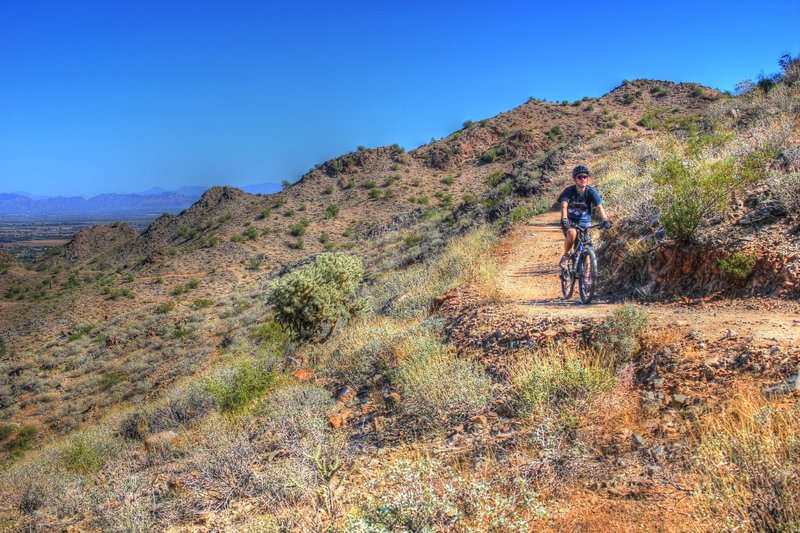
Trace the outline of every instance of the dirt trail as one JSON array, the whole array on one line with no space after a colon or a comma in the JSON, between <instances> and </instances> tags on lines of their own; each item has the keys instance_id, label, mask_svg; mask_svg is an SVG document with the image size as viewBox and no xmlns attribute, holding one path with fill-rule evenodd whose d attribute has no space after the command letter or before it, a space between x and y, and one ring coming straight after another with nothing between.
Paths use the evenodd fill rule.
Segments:
<instances>
[{"instance_id":1,"label":"dirt trail","mask_svg":"<svg viewBox=\"0 0 800 533\"><path fill-rule=\"evenodd\" d=\"M563 238L556 213L546 213L531 219L527 225L519 227L504 239L496 249L502 265L499 284L505 300L517 314L532 317L558 316L564 318L582 318L601 317L611 313L617 305L598 297L591 305L581 305L576 293L570 301L563 301L558 275L558 262L563 250ZM737 334L751 336L756 340L777 340L781 342L792 342L800 339L800 302L761 298L738 299L711 302L648 304L646 308L652 322L656 325L674 323L691 327L702 338L712 340L725 336L730 329ZM604 271L600 264L600 275Z\"/></svg>"}]
</instances>

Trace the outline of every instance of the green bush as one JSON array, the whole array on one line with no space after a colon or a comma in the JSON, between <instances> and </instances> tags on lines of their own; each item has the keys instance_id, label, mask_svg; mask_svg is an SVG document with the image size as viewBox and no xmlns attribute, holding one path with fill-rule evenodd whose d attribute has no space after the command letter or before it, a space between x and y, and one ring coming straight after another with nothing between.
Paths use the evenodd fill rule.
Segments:
<instances>
[{"instance_id":1,"label":"green bush","mask_svg":"<svg viewBox=\"0 0 800 533\"><path fill-rule=\"evenodd\" d=\"M245 231L243 235L248 239L251 240L255 240L258 236L259 233L257 229L253 226L249 226Z\"/></svg>"},{"instance_id":2,"label":"green bush","mask_svg":"<svg viewBox=\"0 0 800 533\"><path fill-rule=\"evenodd\" d=\"M596 395L613 387L615 380L609 371L597 365L583 361L579 353L563 353L547 352L532 355L519 361L512 370L512 389L514 394L515 406L521 416L535 421L551 416L556 416L567 430L574 429L589 403Z\"/></svg>"},{"instance_id":3,"label":"green bush","mask_svg":"<svg viewBox=\"0 0 800 533\"><path fill-rule=\"evenodd\" d=\"M194 299L192 303L192 308L198 310L207 308L213 305L213 301L209 299L199 298L201 299Z\"/></svg>"},{"instance_id":4,"label":"green bush","mask_svg":"<svg viewBox=\"0 0 800 533\"><path fill-rule=\"evenodd\" d=\"M733 160L729 158L710 163L701 160L684 162L677 155L666 159L654 173L654 180L658 188L655 199L661 212L660 221L666 230L668 236L684 244L695 239L698 230L704 219L713 214L723 212L727 206L730 190L737 185Z\"/></svg>"},{"instance_id":5,"label":"green bush","mask_svg":"<svg viewBox=\"0 0 800 533\"><path fill-rule=\"evenodd\" d=\"M552 127L549 131L547 135L547 138L551 141L556 141L562 136L563 132L561 127L557 125L557 126Z\"/></svg>"},{"instance_id":6,"label":"green bush","mask_svg":"<svg viewBox=\"0 0 800 533\"><path fill-rule=\"evenodd\" d=\"M271 216L272 212L272 208L268 207L266 208L265 208L261 211L260 216L263 220Z\"/></svg>"},{"instance_id":7,"label":"green bush","mask_svg":"<svg viewBox=\"0 0 800 533\"><path fill-rule=\"evenodd\" d=\"M502 154L502 149L498 148L493 148L486 151L481 155L480 160L483 163L491 163L498 159Z\"/></svg>"},{"instance_id":8,"label":"green bush","mask_svg":"<svg viewBox=\"0 0 800 533\"><path fill-rule=\"evenodd\" d=\"M9 423L2 423L0 426L0 442L1 442L9 438L14 432L15 426Z\"/></svg>"},{"instance_id":9,"label":"green bush","mask_svg":"<svg viewBox=\"0 0 800 533\"><path fill-rule=\"evenodd\" d=\"M34 426L29 424L21 427L17 432L16 436L7 444L7 448L11 451L12 455L17 456L21 455L23 452L31 450L33 447L34 441L38 433L38 429Z\"/></svg>"},{"instance_id":10,"label":"green bush","mask_svg":"<svg viewBox=\"0 0 800 533\"><path fill-rule=\"evenodd\" d=\"M742 177L749 182L757 182L766 178L768 174L769 165L779 153L769 147L765 147L749 152L742 160L738 171Z\"/></svg>"},{"instance_id":11,"label":"green bush","mask_svg":"<svg viewBox=\"0 0 800 533\"><path fill-rule=\"evenodd\" d=\"M315 336L323 328L327 326L333 327L338 319L347 317L355 313L361 307L356 292L363 277L363 264L359 258L341 253L323 253L316 257L312 263L295 269L274 282L266 300L275 308L275 320L289 329L299 338L307 339Z\"/></svg>"},{"instance_id":12,"label":"green bush","mask_svg":"<svg viewBox=\"0 0 800 533\"><path fill-rule=\"evenodd\" d=\"M98 471L102 466L101 457L96 448L92 444L85 434L80 434L72 437L69 444L61 451L61 460L68 469L74 472L81 473L90 473Z\"/></svg>"},{"instance_id":13,"label":"green bush","mask_svg":"<svg viewBox=\"0 0 800 533\"><path fill-rule=\"evenodd\" d=\"M289 334L283 326L273 320L270 320L254 327L251 331L251 334L258 343L260 347L269 351L276 353L282 352L284 347L289 341Z\"/></svg>"},{"instance_id":14,"label":"green bush","mask_svg":"<svg viewBox=\"0 0 800 533\"><path fill-rule=\"evenodd\" d=\"M738 252L734 252L728 258L717 260L722 272L737 283L745 283L751 276L757 262L757 257L754 253Z\"/></svg>"},{"instance_id":15,"label":"green bush","mask_svg":"<svg viewBox=\"0 0 800 533\"><path fill-rule=\"evenodd\" d=\"M339 214L340 210L340 209L338 205L333 205L333 204L326 207L324 215L326 219L331 219L335 217Z\"/></svg>"},{"instance_id":16,"label":"green bush","mask_svg":"<svg viewBox=\"0 0 800 533\"><path fill-rule=\"evenodd\" d=\"M376 183L375 180L371 179L367 179L362 183L362 187L368 189L372 189L376 187Z\"/></svg>"},{"instance_id":17,"label":"green bush","mask_svg":"<svg viewBox=\"0 0 800 533\"><path fill-rule=\"evenodd\" d=\"M176 310L176 305L174 301L167 301L157 305L155 309L155 313L160 314L165 314L172 311Z\"/></svg>"},{"instance_id":18,"label":"green bush","mask_svg":"<svg viewBox=\"0 0 800 533\"><path fill-rule=\"evenodd\" d=\"M266 362L256 362L245 361L220 369L205 382L205 391L212 396L221 411L227 413L241 412L254 400L262 398L268 390L276 385L279 381L279 375L272 370L272 365Z\"/></svg>"},{"instance_id":19,"label":"green bush","mask_svg":"<svg viewBox=\"0 0 800 533\"><path fill-rule=\"evenodd\" d=\"M380 189L376 188L371 188L369 191L369 197L373 199L376 199L380 197L381 193Z\"/></svg>"},{"instance_id":20,"label":"green bush","mask_svg":"<svg viewBox=\"0 0 800 533\"><path fill-rule=\"evenodd\" d=\"M638 339L644 332L648 325L648 320L644 313L634 303L627 303L621 307L615 309L611 316L605 319L598 329L596 344L613 358L613 367L629 360L639 347Z\"/></svg>"},{"instance_id":21,"label":"green bush","mask_svg":"<svg viewBox=\"0 0 800 533\"><path fill-rule=\"evenodd\" d=\"M441 181L444 185L451 186L455 181L454 177L450 176L444 177Z\"/></svg>"},{"instance_id":22,"label":"green bush","mask_svg":"<svg viewBox=\"0 0 800 533\"><path fill-rule=\"evenodd\" d=\"M497 170L487 175L485 179L485 183L490 187L496 187L501 182L503 174L502 170Z\"/></svg>"}]
</instances>

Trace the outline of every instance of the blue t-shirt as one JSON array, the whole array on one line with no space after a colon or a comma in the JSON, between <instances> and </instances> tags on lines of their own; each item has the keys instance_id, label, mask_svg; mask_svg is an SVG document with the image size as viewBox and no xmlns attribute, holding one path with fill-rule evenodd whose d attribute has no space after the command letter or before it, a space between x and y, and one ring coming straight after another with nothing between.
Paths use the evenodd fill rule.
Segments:
<instances>
[{"instance_id":1,"label":"blue t-shirt","mask_svg":"<svg viewBox=\"0 0 800 533\"><path fill-rule=\"evenodd\" d=\"M597 190L590 186L586 186L583 193L578 193L577 186L573 185L566 188L561 194L558 199L559 206L564 201L568 202L567 210L569 219L574 223L585 225L589 225L591 221L593 206L602 205L603 201Z\"/></svg>"}]
</instances>

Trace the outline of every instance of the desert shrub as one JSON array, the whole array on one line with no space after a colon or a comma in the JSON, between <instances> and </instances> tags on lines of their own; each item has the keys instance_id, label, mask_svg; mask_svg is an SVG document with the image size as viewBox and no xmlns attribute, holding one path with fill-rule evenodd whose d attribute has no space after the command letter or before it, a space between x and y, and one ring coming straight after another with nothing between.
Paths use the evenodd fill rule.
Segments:
<instances>
[{"instance_id":1,"label":"desert shrub","mask_svg":"<svg viewBox=\"0 0 800 533\"><path fill-rule=\"evenodd\" d=\"M290 228L290 233L292 236L299 237L305 235L306 231L307 225L301 222L294 225Z\"/></svg>"},{"instance_id":2,"label":"desert shrub","mask_svg":"<svg viewBox=\"0 0 800 533\"><path fill-rule=\"evenodd\" d=\"M613 311L612 315L604 320L597 330L596 345L612 358L610 362L615 367L621 363L627 362L639 347L638 339L644 332L648 325L648 319L638 306L632 303L627 303Z\"/></svg>"},{"instance_id":3,"label":"desert shrub","mask_svg":"<svg viewBox=\"0 0 800 533\"><path fill-rule=\"evenodd\" d=\"M800 209L800 173L796 172L782 175L778 183L774 183L772 187L771 193L781 207L790 212L794 212Z\"/></svg>"},{"instance_id":4,"label":"desert shrub","mask_svg":"<svg viewBox=\"0 0 800 533\"><path fill-rule=\"evenodd\" d=\"M658 84L651 88L650 93L654 95L655 97L659 98L667 96L669 93L669 89L662 85Z\"/></svg>"},{"instance_id":5,"label":"desert shrub","mask_svg":"<svg viewBox=\"0 0 800 533\"><path fill-rule=\"evenodd\" d=\"M157 305L155 309L155 313L160 314L165 314L175 310L176 309L176 305L174 301L167 301Z\"/></svg>"},{"instance_id":6,"label":"desert shrub","mask_svg":"<svg viewBox=\"0 0 800 533\"><path fill-rule=\"evenodd\" d=\"M398 321L380 317L370 317L359 321L351 325L338 336L332 346L326 346L319 357L319 366L342 382L358 387L379 372L385 374L395 368L405 339L420 334L418 329L409 327Z\"/></svg>"},{"instance_id":7,"label":"desert shrub","mask_svg":"<svg viewBox=\"0 0 800 533\"><path fill-rule=\"evenodd\" d=\"M563 134L562 128L558 125L553 127L548 131L547 138L551 141L557 141Z\"/></svg>"},{"instance_id":8,"label":"desert shrub","mask_svg":"<svg viewBox=\"0 0 800 533\"><path fill-rule=\"evenodd\" d=\"M491 148L483 153L480 158L481 162L486 164L491 163L498 159L502 154L502 150L498 148Z\"/></svg>"},{"instance_id":9,"label":"desert shrub","mask_svg":"<svg viewBox=\"0 0 800 533\"><path fill-rule=\"evenodd\" d=\"M86 431L74 434L60 450L60 461L69 471L81 474L93 473L98 471L116 454L122 450L122 444L111 433L108 429L101 428Z\"/></svg>"},{"instance_id":10,"label":"desert shrub","mask_svg":"<svg viewBox=\"0 0 800 533\"><path fill-rule=\"evenodd\" d=\"M34 425L28 424L19 428L14 438L9 441L6 446L12 454L12 455L17 456L32 449L36 438L39 432L37 428Z\"/></svg>"},{"instance_id":11,"label":"desert shrub","mask_svg":"<svg viewBox=\"0 0 800 533\"><path fill-rule=\"evenodd\" d=\"M453 176L447 176L441 180L441 183L445 185L450 186L454 184L455 180Z\"/></svg>"},{"instance_id":12,"label":"desert shrub","mask_svg":"<svg viewBox=\"0 0 800 533\"><path fill-rule=\"evenodd\" d=\"M362 187L368 189L372 189L376 187L376 183L375 180L371 179L363 180Z\"/></svg>"},{"instance_id":13,"label":"desert shrub","mask_svg":"<svg viewBox=\"0 0 800 533\"><path fill-rule=\"evenodd\" d=\"M750 182L757 182L765 179L768 175L769 166L779 153L767 146L752 150L743 157L740 163L739 174L746 180Z\"/></svg>"},{"instance_id":14,"label":"desert shrub","mask_svg":"<svg viewBox=\"0 0 800 533\"><path fill-rule=\"evenodd\" d=\"M246 238L250 240L255 240L258 236L259 234L258 229L251 225L247 227L247 228L243 234Z\"/></svg>"},{"instance_id":15,"label":"desert shrub","mask_svg":"<svg viewBox=\"0 0 800 533\"><path fill-rule=\"evenodd\" d=\"M261 210L260 217L261 219L265 219L270 217L272 213L272 208L268 207Z\"/></svg>"},{"instance_id":16,"label":"desert shrub","mask_svg":"<svg viewBox=\"0 0 800 533\"><path fill-rule=\"evenodd\" d=\"M375 199L379 198L381 195L381 193L380 189L374 187L370 189L369 190L368 194L370 198Z\"/></svg>"},{"instance_id":17,"label":"desert shrub","mask_svg":"<svg viewBox=\"0 0 800 533\"><path fill-rule=\"evenodd\" d=\"M192 302L192 308L198 310L207 308L213 305L213 301L209 299L201 298L199 299L194 299Z\"/></svg>"},{"instance_id":18,"label":"desert shrub","mask_svg":"<svg viewBox=\"0 0 800 533\"><path fill-rule=\"evenodd\" d=\"M363 277L363 264L359 258L341 253L324 253L317 256L312 263L295 269L274 282L267 297L268 303L274 307L276 321L288 328L299 338L308 339L319 333L326 326L333 327L338 319L354 315L360 308L360 301L355 295Z\"/></svg>"},{"instance_id":19,"label":"desert shrub","mask_svg":"<svg viewBox=\"0 0 800 533\"><path fill-rule=\"evenodd\" d=\"M527 206L520 205L511 210L508 216L510 221L514 222L518 222L524 220L533 216L531 209Z\"/></svg>"},{"instance_id":20,"label":"desert shrub","mask_svg":"<svg viewBox=\"0 0 800 533\"><path fill-rule=\"evenodd\" d=\"M771 403L754 393L742 392L734 396L725 413L707 417L698 427L700 441L694 461L694 467L703 488L697 494L697 513L710 521L712 529L750 531L797 531L800 521L800 412L796 405Z\"/></svg>"},{"instance_id":21,"label":"desert shrub","mask_svg":"<svg viewBox=\"0 0 800 533\"><path fill-rule=\"evenodd\" d=\"M214 400L221 411L227 413L242 412L252 401L261 397L280 381L279 375L273 371L273 362L269 359L259 361L244 361L228 366L219 369L205 381L205 389Z\"/></svg>"},{"instance_id":22,"label":"desert shrub","mask_svg":"<svg viewBox=\"0 0 800 533\"><path fill-rule=\"evenodd\" d=\"M404 410L431 424L445 423L450 419L465 419L481 411L490 401L490 381L481 368L471 361L457 357L447 348L429 335L421 335L408 340L409 345L405 348L406 356L394 374L394 380L401 386Z\"/></svg>"},{"instance_id":23,"label":"desert shrub","mask_svg":"<svg viewBox=\"0 0 800 533\"><path fill-rule=\"evenodd\" d=\"M493 172L486 176L484 180L486 184L490 187L495 187L501 183L503 174L502 170L498 170Z\"/></svg>"},{"instance_id":24,"label":"desert shrub","mask_svg":"<svg viewBox=\"0 0 800 533\"><path fill-rule=\"evenodd\" d=\"M356 488L359 505L358 512L345 517L345 530L353 532L402 531L461 531L526 532L536 530L535 520L546 515L546 510L530 482L524 478L499 474L502 464L492 471L496 474L486 477L461 471L435 459L424 458L416 461L402 460L391 462L378 476L374 476L362 487Z\"/></svg>"},{"instance_id":25,"label":"desert shrub","mask_svg":"<svg viewBox=\"0 0 800 533\"><path fill-rule=\"evenodd\" d=\"M91 332L95 327L91 324L85 324L77 330L68 336L67 341L69 343L80 339Z\"/></svg>"},{"instance_id":26,"label":"desert shrub","mask_svg":"<svg viewBox=\"0 0 800 533\"><path fill-rule=\"evenodd\" d=\"M101 375L98 381L98 387L102 390L107 390L113 387L118 384L126 381L129 379L128 375L123 372L112 370L111 371L105 372Z\"/></svg>"},{"instance_id":27,"label":"desert shrub","mask_svg":"<svg viewBox=\"0 0 800 533\"><path fill-rule=\"evenodd\" d=\"M666 230L668 236L684 244L695 239L699 228L705 219L714 214L724 211L727 206L730 191L737 183L734 171L734 161L728 158L710 163L699 161L685 162L674 156L665 160L653 175L655 182L659 187L655 199L661 211L660 221Z\"/></svg>"},{"instance_id":28,"label":"desert shrub","mask_svg":"<svg viewBox=\"0 0 800 533\"><path fill-rule=\"evenodd\" d=\"M2 423L0 426L0 442L1 442L7 439L14 433L15 427L13 424L7 423Z\"/></svg>"},{"instance_id":29,"label":"desert shrub","mask_svg":"<svg viewBox=\"0 0 800 533\"><path fill-rule=\"evenodd\" d=\"M738 251L733 253L725 259L719 259L718 263L723 273L733 280L738 283L744 283L749 279L753 272L757 261L757 257L755 253L739 252Z\"/></svg>"},{"instance_id":30,"label":"desert shrub","mask_svg":"<svg viewBox=\"0 0 800 533\"><path fill-rule=\"evenodd\" d=\"M555 416L567 430L574 429L589 404L598 394L610 389L614 384L614 378L609 371L602 367L593 355L566 349L558 350L554 348L539 352L523 354L515 363L510 371L514 404L521 417L533 420L539 420Z\"/></svg>"},{"instance_id":31,"label":"desert shrub","mask_svg":"<svg viewBox=\"0 0 800 533\"><path fill-rule=\"evenodd\" d=\"M290 340L290 336L286 329L277 322L273 320L269 320L252 328L251 334L261 348L273 353L281 353L286 345Z\"/></svg>"},{"instance_id":32,"label":"desert shrub","mask_svg":"<svg viewBox=\"0 0 800 533\"><path fill-rule=\"evenodd\" d=\"M1 336L0 339L0 359L2 359L6 354L6 346L4 341Z\"/></svg>"},{"instance_id":33,"label":"desert shrub","mask_svg":"<svg viewBox=\"0 0 800 533\"><path fill-rule=\"evenodd\" d=\"M325 210L324 215L326 219L331 219L335 217L339 214L340 210L339 206L337 205L332 204L328 206L327 206Z\"/></svg>"},{"instance_id":34,"label":"desert shrub","mask_svg":"<svg viewBox=\"0 0 800 533\"><path fill-rule=\"evenodd\" d=\"M236 243L240 243L245 242L246 238L245 236L240 234L236 234L236 235L231 236L230 241Z\"/></svg>"}]
</instances>

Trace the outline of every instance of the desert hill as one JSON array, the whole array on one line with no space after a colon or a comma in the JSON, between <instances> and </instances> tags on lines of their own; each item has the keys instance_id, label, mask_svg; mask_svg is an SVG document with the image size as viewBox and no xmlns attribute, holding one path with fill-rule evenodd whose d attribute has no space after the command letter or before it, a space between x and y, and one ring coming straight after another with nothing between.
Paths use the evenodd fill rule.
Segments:
<instances>
[{"instance_id":1,"label":"desert hill","mask_svg":"<svg viewBox=\"0 0 800 533\"><path fill-rule=\"evenodd\" d=\"M733 97L695 84L648 80L629 81L601 97L560 103L531 100L498 116L467 123L449 136L407 152L401 147L361 148L322 164L276 195L249 194L231 187L214 187L178 215L163 215L140 235L125 226L95 226L26 271L14 263L0 273L2 357L0 361L0 407L7 434L1 437L15 492L4 510L14 524L129 529L138 520L148 528L336 528L465 529L514 525L554 530L597 526L610 519L597 510L609 504L619 529L658 527L682 530L682 489L699 475L688 466L689 446L703 438L692 428L701 415L723 412L726 391L739 386L784 387L791 396L797 330L781 328L781 317L796 312L800 268L793 197L773 192L796 186L799 113L796 75L789 69L776 87ZM597 241L602 278L597 307L574 306L557 298L558 231L548 227L552 203L578 161L591 167L617 224ZM340 252L360 262L340 267L362 280L354 320L333 322L324 335L308 340L279 327L266 299L274 281L326 260L322 252ZM757 335L757 316L732 324L751 305L775 341ZM406 485L417 491L408 510L390 495ZM479 486L503 505L489 506L468 487ZM49 477L69 488L57 494L42 484ZM700 199L699 218L678 209ZM774 240L775 227L795 228L788 238ZM414 484L430 475L451 485ZM41 453L36 477L25 465ZM712 318L722 306L734 311L724 320ZM754 528L771 522L754 510ZM149 480L128 488L122 480ZM657 511L648 501L668 502Z\"/></svg>"}]
</instances>

